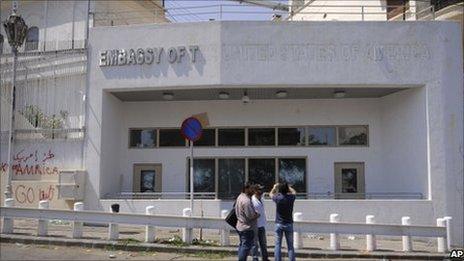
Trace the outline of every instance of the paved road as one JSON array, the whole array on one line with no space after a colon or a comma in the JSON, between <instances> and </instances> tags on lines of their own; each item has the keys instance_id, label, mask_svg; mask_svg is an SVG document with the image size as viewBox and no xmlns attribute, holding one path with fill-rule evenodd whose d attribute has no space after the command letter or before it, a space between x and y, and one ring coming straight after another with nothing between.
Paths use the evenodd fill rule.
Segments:
<instances>
[{"instance_id":1,"label":"paved road","mask_svg":"<svg viewBox=\"0 0 464 261\"><path fill-rule=\"evenodd\" d=\"M223 256L216 254L203 254L205 253L191 254L166 253L156 252L138 252L116 251L101 249L96 249L73 247L39 245L35 245L15 243L0 243L0 260L236 260L236 257L232 256ZM300 260L316 260L314 259L297 259ZM334 259L338 261L342 259Z\"/></svg>"},{"instance_id":2,"label":"paved road","mask_svg":"<svg viewBox=\"0 0 464 261\"><path fill-rule=\"evenodd\" d=\"M140 252L116 251L101 249L97 249L74 247L38 245L34 245L15 243L0 243L0 260L209 260L211 259L236 260L231 257L223 259L223 256L210 254L210 255L200 253L196 255L191 255L172 253L150 252Z\"/></svg>"}]
</instances>

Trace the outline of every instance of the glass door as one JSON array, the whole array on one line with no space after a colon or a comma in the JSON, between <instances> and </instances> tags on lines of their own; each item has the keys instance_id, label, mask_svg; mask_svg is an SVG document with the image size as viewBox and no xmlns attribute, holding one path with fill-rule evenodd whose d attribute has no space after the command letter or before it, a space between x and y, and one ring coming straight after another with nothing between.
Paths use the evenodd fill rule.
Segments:
<instances>
[{"instance_id":1,"label":"glass door","mask_svg":"<svg viewBox=\"0 0 464 261\"><path fill-rule=\"evenodd\" d=\"M364 163L335 163L335 199L365 199L365 190L364 167Z\"/></svg>"},{"instance_id":2,"label":"glass door","mask_svg":"<svg viewBox=\"0 0 464 261\"><path fill-rule=\"evenodd\" d=\"M133 192L151 193L158 192L162 192L162 181L161 164L134 164Z\"/></svg>"}]
</instances>

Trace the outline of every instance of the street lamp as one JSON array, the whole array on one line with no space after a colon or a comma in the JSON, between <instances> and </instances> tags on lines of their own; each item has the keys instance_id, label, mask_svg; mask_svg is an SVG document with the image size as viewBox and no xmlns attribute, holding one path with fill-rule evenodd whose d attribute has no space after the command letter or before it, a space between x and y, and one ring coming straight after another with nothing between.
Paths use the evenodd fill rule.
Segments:
<instances>
[{"instance_id":1,"label":"street lamp","mask_svg":"<svg viewBox=\"0 0 464 261\"><path fill-rule=\"evenodd\" d=\"M16 5L14 2L12 12L8 19L3 22L4 29L9 43L12 49L13 57L13 67L12 88L10 97L11 103L11 118L9 132L8 155L8 182L6 188L5 194L6 198L10 198L12 195L12 190L11 183L13 171L12 164L12 155L11 157L13 138L13 132L15 116L14 112L15 108L15 91L16 77L17 55L18 48L22 45L26 37L27 31L27 26L25 22L20 15L16 14Z\"/></svg>"}]
</instances>

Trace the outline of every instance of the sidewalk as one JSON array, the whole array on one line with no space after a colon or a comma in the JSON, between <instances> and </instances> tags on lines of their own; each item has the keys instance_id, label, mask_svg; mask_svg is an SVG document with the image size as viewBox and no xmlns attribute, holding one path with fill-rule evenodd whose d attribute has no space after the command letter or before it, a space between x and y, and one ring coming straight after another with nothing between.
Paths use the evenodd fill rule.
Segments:
<instances>
[{"instance_id":1,"label":"sidewalk","mask_svg":"<svg viewBox=\"0 0 464 261\"><path fill-rule=\"evenodd\" d=\"M0 235L1 242L16 242L30 244L76 246L92 248L107 248L129 251L146 251L194 253L200 252L219 253L229 255L236 255L238 241L238 237L231 232L231 247L222 247L218 245L219 234L218 230L202 230L202 241L196 245L186 245L179 241L180 229L156 228L156 243L144 243L144 228L140 226L130 226L120 225L120 241L109 241L105 239L107 235L107 227L84 227L84 239L73 239L69 236L72 234L70 223L63 223L56 221L51 221L49 228L49 237L36 237L37 220L16 219L14 234L4 234ZM377 238L378 251L368 252L363 251L366 243L363 236L350 237L341 237L341 251L326 250L329 244L327 235L304 235L304 248L297 250L297 256L301 258L367 258L390 259L443 260L446 254L436 253L436 243L432 241L422 241L414 240L414 252L408 253L401 252L402 243L400 238ZM272 253L274 240L272 233L268 233L269 252ZM194 231L194 238L200 238L200 233L198 229Z\"/></svg>"}]
</instances>

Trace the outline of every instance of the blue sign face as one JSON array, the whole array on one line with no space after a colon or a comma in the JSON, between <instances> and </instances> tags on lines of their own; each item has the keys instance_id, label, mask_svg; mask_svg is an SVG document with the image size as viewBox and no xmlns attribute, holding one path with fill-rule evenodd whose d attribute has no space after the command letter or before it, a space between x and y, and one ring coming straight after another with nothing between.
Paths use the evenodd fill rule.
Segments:
<instances>
[{"instance_id":1,"label":"blue sign face","mask_svg":"<svg viewBox=\"0 0 464 261\"><path fill-rule=\"evenodd\" d=\"M202 132L202 126L199 120L193 117L190 117L183 121L181 128L181 133L184 137L185 138L193 142L196 141L201 138Z\"/></svg>"}]
</instances>

